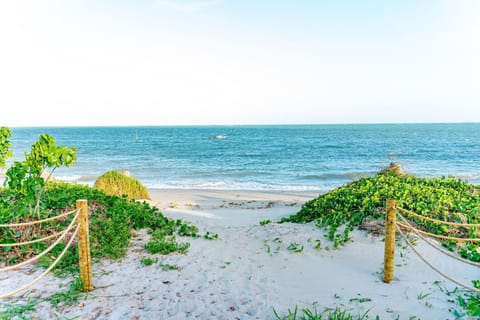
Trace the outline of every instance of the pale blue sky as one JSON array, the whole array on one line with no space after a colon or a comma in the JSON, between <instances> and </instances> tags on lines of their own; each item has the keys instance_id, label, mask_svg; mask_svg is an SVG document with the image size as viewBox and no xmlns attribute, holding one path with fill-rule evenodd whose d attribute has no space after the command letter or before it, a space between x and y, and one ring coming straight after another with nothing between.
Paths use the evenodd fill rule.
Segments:
<instances>
[{"instance_id":1,"label":"pale blue sky","mask_svg":"<svg viewBox=\"0 0 480 320\"><path fill-rule=\"evenodd\" d=\"M109 1L26 1L0 1L0 125L18 126L71 125L153 125L198 124L440 122L480 122L480 0L329 1L177 0Z\"/></svg>"}]
</instances>

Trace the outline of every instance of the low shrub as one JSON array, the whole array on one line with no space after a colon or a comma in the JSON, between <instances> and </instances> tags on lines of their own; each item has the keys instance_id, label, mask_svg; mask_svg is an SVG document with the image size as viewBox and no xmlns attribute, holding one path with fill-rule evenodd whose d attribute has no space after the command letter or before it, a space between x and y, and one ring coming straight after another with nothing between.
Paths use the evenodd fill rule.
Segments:
<instances>
[{"instance_id":1,"label":"low shrub","mask_svg":"<svg viewBox=\"0 0 480 320\"><path fill-rule=\"evenodd\" d=\"M444 221L450 221L462 223L480 223L480 198L479 187L461 180L452 177L432 178L422 178L404 174L397 174L390 172L384 172L371 177L358 180L333 190L305 203L299 212L287 218L283 218L280 222L289 222L304 223L316 221L317 225L327 230L327 238L334 241L336 245L343 244L350 239L349 234L354 228L360 226L367 219L384 219L386 199L396 199L399 207L416 212L421 215ZM477 230L473 228L463 228L440 225L431 222L418 219L410 218L418 228L437 234L459 237L478 237ZM480 261L479 244L477 243L462 247L459 254L474 261ZM444 243L451 248L455 245Z\"/></svg>"},{"instance_id":2,"label":"low shrub","mask_svg":"<svg viewBox=\"0 0 480 320\"><path fill-rule=\"evenodd\" d=\"M89 205L91 254L93 259L108 258L116 259L124 255L134 230L147 228L156 235L156 241L160 242L164 240L169 243L171 252L185 252L189 244L178 244L168 240L176 235L198 237L195 226L187 225L180 220L171 220L162 215L159 209L146 203L115 196L106 195L103 191L86 186L61 183L49 183L41 202L40 219L57 215L63 210L70 210L75 208L76 199L87 199ZM37 220L38 216L30 212L22 203L13 191L6 188L0 190L0 224ZM37 254L47 248L48 244L41 242L29 246L28 250L23 247L0 247L0 260L8 264L12 264ZM22 238L25 233L26 240L43 237L64 229L68 224L70 219L60 221L50 222L46 225L28 230L22 230ZM63 258L56 269L57 271L76 271L78 267L78 257L77 248L74 244ZM7 228L0 228L0 243L19 242L20 231ZM64 246L59 244L55 249L40 262L49 266L54 256L55 258Z\"/></svg>"},{"instance_id":3,"label":"low shrub","mask_svg":"<svg viewBox=\"0 0 480 320\"><path fill-rule=\"evenodd\" d=\"M126 195L128 199L150 199L147 188L138 180L135 178L127 175L115 170L111 170L98 177L94 184L94 188L102 190L107 194L122 197L120 196Z\"/></svg>"}]
</instances>

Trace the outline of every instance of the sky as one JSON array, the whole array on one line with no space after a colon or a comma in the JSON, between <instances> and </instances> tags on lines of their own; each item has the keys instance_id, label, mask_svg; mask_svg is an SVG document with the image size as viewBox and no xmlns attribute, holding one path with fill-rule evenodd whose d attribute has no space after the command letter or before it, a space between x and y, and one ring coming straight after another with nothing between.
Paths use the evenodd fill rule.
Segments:
<instances>
[{"instance_id":1,"label":"sky","mask_svg":"<svg viewBox=\"0 0 480 320\"><path fill-rule=\"evenodd\" d=\"M0 0L0 125L11 126L190 125L367 123L428 122L480 122L480 0L329 1L325 0L80 0L28 0L18 1Z\"/></svg>"}]
</instances>

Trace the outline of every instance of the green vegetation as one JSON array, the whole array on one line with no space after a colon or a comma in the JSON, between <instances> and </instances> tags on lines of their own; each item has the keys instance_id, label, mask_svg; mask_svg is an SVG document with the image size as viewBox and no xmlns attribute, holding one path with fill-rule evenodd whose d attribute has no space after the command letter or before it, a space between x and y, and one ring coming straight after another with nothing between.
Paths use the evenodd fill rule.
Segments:
<instances>
[{"instance_id":1,"label":"green vegetation","mask_svg":"<svg viewBox=\"0 0 480 320\"><path fill-rule=\"evenodd\" d=\"M77 157L75 149L56 145L55 138L43 133L32 146L30 153L26 153L24 161L14 163L6 172L6 188L0 188L0 224L24 222L52 217L74 209L78 199L88 199L89 208L91 257L95 260L106 258L116 259L124 256L131 237L135 229L148 228L152 237L145 247L149 252L167 254L173 252L185 253L190 243L177 243L174 236L200 237L195 226L185 224L180 220L168 220L157 208L126 198L137 195L130 193L123 197L108 195L103 191L85 186L48 182L56 167L73 165ZM72 218L68 217L28 227L0 228L0 243L17 243L42 238L64 230ZM49 246L48 241L43 241L26 246L14 246L0 247L0 262L11 265L32 257L43 251ZM82 295L82 283L78 277L70 282L69 286L45 299L57 307L75 303ZM23 304L1 303L0 319L27 318L24 314L33 311L40 300L33 300ZM54 270L58 276L74 272L78 274L78 248L73 245ZM2 127L0 131L0 167L4 169L6 159L11 155L9 138L11 134L9 129ZM67 238L39 260L40 266L48 267L65 247ZM134 185L138 189L137 180L122 175L130 186ZM218 234L212 235L208 231L204 238L218 238ZM143 259L141 263L148 264L159 260L155 258L150 261ZM138 197L147 199L148 195ZM113 172L110 176L116 177Z\"/></svg>"},{"instance_id":2,"label":"green vegetation","mask_svg":"<svg viewBox=\"0 0 480 320\"><path fill-rule=\"evenodd\" d=\"M31 317L23 314L27 313L34 311L38 300L29 299L24 303L20 303L16 302L10 303L0 301L0 320L6 320L17 319L22 320L31 319Z\"/></svg>"},{"instance_id":3,"label":"green vegetation","mask_svg":"<svg viewBox=\"0 0 480 320\"><path fill-rule=\"evenodd\" d=\"M146 188L140 181L133 177L128 176L120 172L115 170L111 170L98 177L94 184L94 188L101 190L103 190L106 194L121 197L126 195L128 199L151 199Z\"/></svg>"},{"instance_id":4,"label":"green vegetation","mask_svg":"<svg viewBox=\"0 0 480 320\"><path fill-rule=\"evenodd\" d=\"M262 220L258 223L262 226L272 223L273 222L269 219L265 219L267 220Z\"/></svg>"},{"instance_id":5,"label":"green vegetation","mask_svg":"<svg viewBox=\"0 0 480 320\"><path fill-rule=\"evenodd\" d=\"M83 286L81 278L77 277L70 283L68 289L65 291L61 291L51 295L46 300L50 302L54 307L64 306L68 306L73 304L77 302L83 295L86 295L86 293L82 292L82 286Z\"/></svg>"},{"instance_id":6,"label":"green vegetation","mask_svg":"<svg viewBox=\"0 0 480 320\"><path fill-rule=\"evenodd\" d=\"M307 202L297 214L283 219L280 222L289 222L304 223L316 221L317 226L325 228L327 238L334 242L334 247L344 244L350 240L349 233L355 228L360 226L364 221L372 219L384 219L385 204L387 199L397 199L398 206L415 212L421 215L430 217L445 221L451 221L463 223L480 223L480 193L479 187L455 178L420 178L409 175L403 175L387 172L353 182L345 186L340 187ZM428 221L410 218L418 228L437 234L461 237L478 237L477 230L473 228L461 228L443 225L438 225ZM475 244L468 244L459 248L460 255L474 261L480 261L479 243ZM452 250L456 244L444 242Z\"/></svg>"},{"instance_id":7,"label":"green vegetation","mask_svg":"<svg viewBox=\"0 0 480 320\"><path fill-rule=\"evenodd\" d=\"M297 253L301 253L304 249L304 246L295 242L288 244L287 250Z\"/></svg>"},{"instance_id":8,"label":"green vegetation","mask_svg":"<svg viewBox=\"0 0 480 320\"><path fill-rule=\"evenodd\" d=\"M351 240L349 234L353 229L361 226L363 222L370 220L379 220L384 221L385 205L387 199L396 199L399 207L412 211L424 216L444 221L449 221L461 223L480 223L480 187L452 177L432 178L421 178L386 170L374 176L355 181L345 186L340 187L307 202L297 214L284 218L279 222L286 222L307 223L315 220L317 226L324 228L326 232L325 236L334 243L335 248ZM442 225L412 217L408 217L418 228L435 234L466 238L478 238L480 232L475 228L467 228ZM457 302L465 310L464 314L455 310L456 316L480 317L480 297L477 293L464 296L457 295ZM456 242L444 241L442 244L451 250L457 249L459 254L463 257L476 262L480 262L480 243L471 243L458 246ZM287 317L277 319L296 319L297 310L294 315L291 311ZM311 317L304 315L302 319L322 319L323 315L319 317ZM429 294L419 293L418 300L426 298ZM473 285L480 289L480 281L474 280ZM350 317L331 318L334 319L357 319Z\"/></svg>"},{"instance_id":9,"label":"green vegetation","mask_svg":"<svg viewBox=\"0 0 480 320\"><path fill-rule=\"evenodd\" d=\"M158 267L162 270L165 271L169 271L174 270L179 271L180 269L180 267L176 265L164 264L160 263Z\"/></svg>"},{"instance_id":10,"label":"green vegetation","mask_svg":"<svg viewBox=\"0 0 480 320\"><path fill-rule=\"evenodd\" d=\"M14 191L29 208L32 212L32 206L35 205L34 211L38 216L40 213L40 200L45 190L46 183L51 177L56 168L63 166L69 166L74 164L76 160L76 149L63 146L57 146L54 138L47 134L41 134L36 142L31 146L31 153L25 153L25 161L17 161L7 170L5 183L7 184L10 190Z\"/></svg>"},{"instance_id":11,"label":"green vegetation","mask_svg":"<svg viewBox=\"0 0 480 320\"><path fill-rule=\"evenodd\" d=\"M181 220L173 221L166 218L157 208L151 207L146 203L142 203L122 197L108 195L102 191L85 186L50 182L41 175L47 173L49 177L59 166L71 166L76 160L76 149L56 145L55 139L47 134L41 134L38 140L32 145L30 153L26 153L24 161L14 163L6 172L6 188L0 189L0 224L14 223L42 219L58 215L61 211L68 211L75 208L76 199L87 199L89 203L91 252L92 258L118 258L124 255L134 229L149 228L153 236L152 242L168 242L168 247L159 251L165 253L186 251L188 244L179 244L174 241L176 233L181 236L191 236L198 237L196 227L185 224ZM19 228L0 228L0 243L8 243L21 242L41 238L63 230L69 223L68 218L29 227ZM21 247L16 246L0 247L0 261L10 264L14 264L47 249L48 245L44 241ZM66 272L75 270L78 266L78 256L77 249L74 245L67 253L56 268L57 272ZM0 131L0 158L2 166L7 157L11 155L9 138L11 135L9 129L2 127ZM66 245L61 243L39 261L41 265L49 265L53 260L52 256L57 256ZM136 180L119 174L125 178ZM112 173L106 177L116 175ZM34 203L35 209L31 210Z\"/></svg>"},{"instance_id":12,"label":"green vegetation","mask_svg":"<svg viewBox=\"0 0 480 320\"><path fill-rule=\"evenodd\" d=\"M177 243L175 235L165 235L162 230L155 230L152 234L151 240L145 244L145 248L149 253L154 254L158 253L166 255L173 252L184 253L187 251L190 245L189 243Z\"/></svg>"},{"instance_id":13,"label":"green vegetation","mask_svg":"<svg viewBox=\"0 0 480 320\"><path fill-rule=\"evenodd\" d=\"M10 151L11 143L9 139L11 136L11 132L9 128L7 127L0 127L0 169L2 169L6 168L6 160L12 156L12 152Z\"/></svg>"},{"instance_id":14,"label":"green vegetation","mask_svg":"<svg viewBox=\"0 0 480 320\"><path fill-rule=\"evenodd\" d=\"M460 306L465 310L465 314L461 314L457 311L455 312L457 317L460 318L466 315L471 319L480 319L480 294L469 294L465 296L459 295L457 297L457 301ZM474 288L480 289L480 280L476 280L472 281Z\"/></svg>"},{"instance_id":15,"label":"green vegetation","mask_svg":"<svg viewBox=\"0 0 480 320\"><path fill-rule=\"evenodd\" d=\"M144 257L142 257L140 261L141 264L145 266L149 266L153 265L153 264L158 262L158 258Z\"/></svg>"},{"instance_id":16,"label":"green vegetation","mask_svg":"<svg viewBox=\"0 0 480 320\"><path fill-rule=\"evenodd\" d=\"M353 315L347 310L343 310L338 307L334 309L327 308L323 312L319 313L317 310L313 311L307 308L302 310L302 315L300 315L298 311L297 305L293 311L289 309L287 314L284 316L280 316L274 308L273 310L274 314L277 320L363 320L368 319L368 311L361 315ZM377 315L376 319L379 320L380 319Z\"/></svg>"},{"instance_id":17,"label":"green vegetation","mask_svg":"<svg viewBox=\"0 0 480 320\"><path fill-rule=\"evenodd\" d=\"M219 235L217 233L213 234L208 231L203 235L203 237L204 239L209 240L217 240L219 239Z\"/></svg>"},{"instance_id":18,"label":"green vegetation","mask_svg":"<svg viewBox=\"0 0 480 320\"><path fill-rule=\"evenodd\" d=\"M162 253L179 252L185 252L189 244L179 244L173 241L175 234L193 236L197 236L191 230L198 230L193 226L187 225L180 220L174 221L163 216L159 209L136 201L107 195L102 191L85 186L51 182L47 185L41 201L40 212L41 219L56 215L64 209L68 210L74 208L77 199L87 199L89 203L90 221L90 237L92 258L110 258L114 259L122 257L126 252L127 247L134 230L138 229L149 228L152 235L151 243L168 242L168 248L157 251ZM13 190L6 188L0 190L0 223L13 223L22 221L37 220L36 216L32 214ZM69 221L59 221L51 223L46 223L43 227L30 230L24 234L18 231L5 228L0 229L0 243L11 243L45 236L64 229ZM0 259L5 259L8 264L13 264L31 255L34 255L48 247L46 243L38 243L30 246L28 250L20 247L10 247L0 248ZM73 246L62 260L57 270L72 271L78 267L77 247ZM59 245L51 252L55 256L60 252L63 246ZM50 263L51 258L47 257L42 261L46 264ZM190 230L188 234L185 230Z\"/></svg>"}]
</instances>

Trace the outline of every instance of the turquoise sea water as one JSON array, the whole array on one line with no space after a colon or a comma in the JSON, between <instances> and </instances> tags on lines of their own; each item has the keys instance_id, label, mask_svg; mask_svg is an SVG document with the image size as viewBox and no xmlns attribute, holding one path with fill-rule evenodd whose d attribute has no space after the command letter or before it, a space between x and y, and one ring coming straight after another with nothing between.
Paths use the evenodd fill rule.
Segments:
<instances>
[{"instance_id":1,"label":"turquoise sea water","mask_svg":"<svg viewBox=\"0 0 480 320\"><path fill-rule=\"evenodd\" d=\"M277 126L209 126L187 127L102 127L60 128L12 128L14 160L20 160L40 133L48 133L54 136L60 145L76 146L78 161L73 167L57 169L55 176L59 179L91 184L97 176L110 169L128 170L149 187L272 190L312 190L325 191L362 177L373 175L391 162L400 162L407 172L421 176L443 176L452 175L476 183L480 183L480 124L377 124L373 125L299 125ZM212 136L225 136L216 139Z\"/></svg>"}]
</instances>

